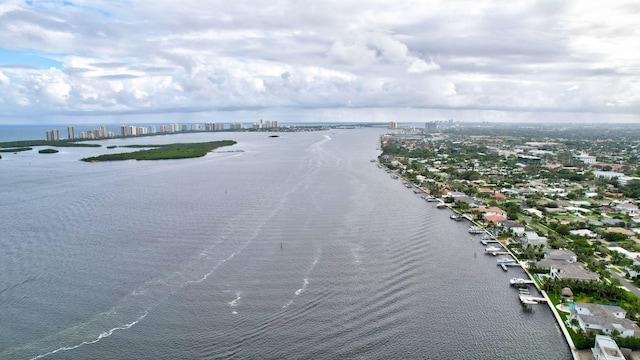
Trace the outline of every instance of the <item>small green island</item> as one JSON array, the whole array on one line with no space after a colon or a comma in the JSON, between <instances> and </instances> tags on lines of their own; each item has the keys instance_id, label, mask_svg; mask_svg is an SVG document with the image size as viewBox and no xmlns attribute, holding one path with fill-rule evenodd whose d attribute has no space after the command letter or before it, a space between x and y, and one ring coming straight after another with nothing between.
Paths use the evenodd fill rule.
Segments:
<instances>
[{"instance_id":1,"label":"small green island","mask_svg":"<svg viewBox=\"0 0 640 360\"><path fill-rule=\"evenodd\" d=\"M149 149L126 153L108 154L100 155L95 157L83 158L82 161L89 162L110 161L133 160L159 160L180 159L200 157L204 156L211 151L217 148L225 146L231 146L238 142L231 140L218 141L201 143L180 143L161 145L130 145L122 147L137 148L152 148Z\"/></svg>"},{"instance_id":2,"label":"small green island","mask_svg":"<svg viewBox=\"0 0 640 360\"><path fill-rule=\"evenodd\" d=\"M101 144L85 143L79 143L67 140L59 140L55 141L45 140L22 140L20 141L0 142L0 148L7 152L24 151L31 150L30 146L31 147L36 146L43 146L66 147L101 147ZM15 150L17 149L25 149L23 150Z\"/></svg>"},{"instance_id":3,"label":"small green island","mask_svg":"<svg viewBox=\"0 0 640 360\"><path fill-rule=\"evenodd\" d=\"M14 147L12 148L0 148L0 152L7 152L7 153L11 152L15 153L25 151L29 151L33 149L30 147Z\"/></svg>"},{"instance_id":4,"label":"small green island","mask_svg":"<svg viewBox=\"0 0 640 360\"><path fill-rule=\"evenodd\" d=\"M59 151L55 149L47 148L49 149L43 149L38 151L39 153L44 154L49 154L58 153Z\"/></svg>"}]
</instances>

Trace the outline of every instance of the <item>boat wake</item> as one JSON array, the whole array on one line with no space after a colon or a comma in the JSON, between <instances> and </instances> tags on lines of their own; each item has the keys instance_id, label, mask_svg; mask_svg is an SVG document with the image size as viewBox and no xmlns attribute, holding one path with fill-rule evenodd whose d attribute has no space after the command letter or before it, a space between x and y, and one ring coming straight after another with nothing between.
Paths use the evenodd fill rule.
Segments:
<instances>
[{"instance_id":1,"label":"boat wake","mask_svg":"<svg viewBox=\"0 0 640 360\"><path fill-rule=\"evenodd\" d=\"M240 292L236 292L236 299L233 300L227 303L230 305L228 306L235 307L238 305L240 298L241 300Z\"/></svg>"},{"instance_id":2,"label":"boat wake","mask_svg":"<svg viewBox=\"0 0 640 360\"><path fill-rule=\"evenodd\" d=\"M119 326L110 329L97 335L95 338L83 341L75 345L61 347L46 353L35 356L30 359L35 360L43 358L60 352L72 350L76 349L85 345L88 345L96 343L104 338L111 336L115 331L121 330L125 330L130 328L138 323L147 316L148 312L146 310L142 315L132 322ZM75 329L79 330L77 326Z\"/></svg>"},{"instance_id":3,"label":"boat wake","mask_svg":"<svg viewBox=\"0 0 640 360\"><path fill-rule=\"evenodd\" d=\"M307 288L308 282L309 284L308 278L305 278L303 282L303 287L295 291L295 295L298 296Z\"/></svg>"},{"instance_id":4,"label":"boat wake","mask_svg":"<svg viewBox=\"0 0 640 360\"><path fill-rule=\"evenodd\" d=\"M310 267L307 272L307 277L303 278L303 282L302 287L298 289L294 292L294 296L297 297L299 296L306 290L309 283L309 278L308 276L313 270L317 264L319 260L319 255L312 263ZM293 299L290 299L286 304L282 306L283 309L293 304Z\"/></svg>"}]
</instances>

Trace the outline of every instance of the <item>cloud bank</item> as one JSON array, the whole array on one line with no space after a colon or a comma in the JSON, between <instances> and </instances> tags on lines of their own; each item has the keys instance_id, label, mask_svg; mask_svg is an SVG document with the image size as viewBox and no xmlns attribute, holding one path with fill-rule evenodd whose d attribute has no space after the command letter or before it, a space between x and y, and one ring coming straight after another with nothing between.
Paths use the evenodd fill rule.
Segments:
<instances>
[{"instance_id":1,"label":"cloud bank","mask_svg":"<svg viewBox=\"0 0 640 360\"><path fill-rule=\"evenodd\" d=\"M223 116L255 120L258 115L282 121L429 121L444 117L467 120L640 121L640 5L634 1L476 1L324 1L311 3L276 0L265 3L239 0L210 2L197 0L105 1L8 0L0 4L0 121L75 117L83 119L140 115L142 119L163 114L192 118Z\"/></svg>"}]
</instances>

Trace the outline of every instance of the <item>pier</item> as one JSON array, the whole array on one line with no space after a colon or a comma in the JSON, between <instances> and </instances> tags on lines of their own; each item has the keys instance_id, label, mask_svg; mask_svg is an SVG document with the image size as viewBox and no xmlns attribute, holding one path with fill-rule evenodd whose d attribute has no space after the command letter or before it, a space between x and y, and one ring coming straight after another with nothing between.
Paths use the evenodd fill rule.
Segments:
<instances>
[{"instance_id":1,"label":"pier","mask_svg":"<svg viewBox=\"0 0 640 360\"><path fill-rule=\"evenodd\" d=\"M509 266L514 266L521 267L521 264L517 262L502 262L504 263L499 263L498 266L499 266L505 271L507 271Z\"/></svg>"},{"instance_id":2,"label":"pier","mask_svg":"<svg viewBox=\"0 0 640 360\"><path fill-rule=\"evenodd\" d=\"M499 243L499 240L498 240L494 238L492 239L485 239L480 241L482 244L486 246L487 245L490 243Z\"/></svg>"},{"instance_id":3,"label":"pier","mask_svg":"<svg viewBox=\"0 0 640 360\"><path fill-rule=\"evenodd\" d=\"M519 294L520 301L524 304L531 304L535 303L536 304L548 301L543 297L537 297L527 294Z\"/></svg>"}]
</instances>

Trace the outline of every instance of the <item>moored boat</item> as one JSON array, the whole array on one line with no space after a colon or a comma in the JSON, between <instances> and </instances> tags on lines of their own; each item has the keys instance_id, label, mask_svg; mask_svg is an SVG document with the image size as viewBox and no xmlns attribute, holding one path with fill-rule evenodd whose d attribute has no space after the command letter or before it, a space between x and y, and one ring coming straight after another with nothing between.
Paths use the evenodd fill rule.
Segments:
<instances>
[{"instance_id":1,"label":"moored boat","mask_svg":"<svg viewBox=\"0 0 640 360\"><path fill-rule=\"evenodd\" d=\"M468 230L470 234L479 234L484 233L484 229L481 227L473 225L474 226L470 226Z\"/></svg>"}]
</instances>

